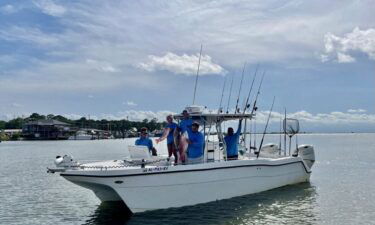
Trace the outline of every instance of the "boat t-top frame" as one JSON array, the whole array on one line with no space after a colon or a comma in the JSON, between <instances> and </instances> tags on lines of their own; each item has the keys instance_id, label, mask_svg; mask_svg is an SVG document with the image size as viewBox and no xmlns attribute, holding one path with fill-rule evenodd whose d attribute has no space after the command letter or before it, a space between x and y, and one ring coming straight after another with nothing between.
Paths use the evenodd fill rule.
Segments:
<instances>
[{"instance_id":1,"label":"boat t-top frame","mask_svg":"<svg viewBox=\"0 0 375 225\"><path fill-rule=\"evenodd\" d=\"M212 135L217 135L220 144L222 144L223 150L223 157L226 161L226 156L227 148L226 144L224 140L224 134L221 126L223 122L234 120L240 120L242 119L247 120L247 119L251 120L254 116L254 114L247 113L237 114L231 114L209 113L202 113L196 112L198 113L190 113L189 116L194 122L198 122L201 126L200 130L204 133L205 141L204 154L206 154L206 146L208 146L209 138ZM179 121L183 119L183 114L177 114L173 116L175 120ZM212 126L216 128L216 132L212 133L211 134L211 130Z\"/></svg>"}]
</instances>

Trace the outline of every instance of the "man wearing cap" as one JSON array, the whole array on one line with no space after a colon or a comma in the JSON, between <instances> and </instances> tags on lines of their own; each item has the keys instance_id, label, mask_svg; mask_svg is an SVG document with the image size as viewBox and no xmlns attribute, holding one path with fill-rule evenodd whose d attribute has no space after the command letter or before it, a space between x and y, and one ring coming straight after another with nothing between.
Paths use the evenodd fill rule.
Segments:
<instances>
[{"instance_id":1,"label":"man wearing cap","mask_svg":"<svg viewBox=\"0 0 375 225\"><path fill-rule=\"evenodd\" d=\"M234 160L238 159L238 144L241 131L241 130L242 118L239 122L238 128L235 134L232 127L229 127L227 131L227 135L224 139L226 145L227 157L228 160Z\"/></svg>"},{"instance_id":2,"label":"man wearing cap","mask_svg":"<svg viewBox=\"0 0 375 225\"><path fill-rule=\"evenodd\" d=\"M144 146L148 147L148 148L150 152L153 156L157 156L157 152L153 145L152 141L148 136L147 128L146 127L142 127L141 130L140 138L135 141L135 145L139 146Z\"/></svg>"},{"instance_id":3,"label":"man wearing cap","mask_svg":"<svg viewBox=\"0 0 375 225\"><path fill-rule=\"evenodd\" d=\"M204 138L203 134L198 130L199 128L199 124L195 122L192 124L192 128L191 131L188 131L188 140L187 138L188 146L187 150L188 162L189 164L202 163L203 161Z\"/></svg>"}]
</instances>

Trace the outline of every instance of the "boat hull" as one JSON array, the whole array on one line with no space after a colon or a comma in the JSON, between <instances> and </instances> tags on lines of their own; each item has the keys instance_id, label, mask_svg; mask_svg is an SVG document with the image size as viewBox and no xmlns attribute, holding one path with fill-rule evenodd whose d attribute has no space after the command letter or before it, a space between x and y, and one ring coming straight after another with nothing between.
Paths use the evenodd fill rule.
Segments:
<instances>
[{"instance_id":1,"label":"boat hull","mask_svg":"<svg viewBox=\"0 0 375 225\"><path fill-rule=\"evenodd\" d=\"M194 165L178 166L153 167L140 169L131 171L108 171L99 171L85 172L79 171L62 173L61 175L69 181L90 189L103 201L114 201L123 200L130 210L134 213L152 210L193 205L203 203L256 193L276 188L287 185L295 184L309 181L311 172L301 158L297 157L286 157L288 158L270 160L262 159L246 160L226 161Z\"/></svg>"}]
</instances>

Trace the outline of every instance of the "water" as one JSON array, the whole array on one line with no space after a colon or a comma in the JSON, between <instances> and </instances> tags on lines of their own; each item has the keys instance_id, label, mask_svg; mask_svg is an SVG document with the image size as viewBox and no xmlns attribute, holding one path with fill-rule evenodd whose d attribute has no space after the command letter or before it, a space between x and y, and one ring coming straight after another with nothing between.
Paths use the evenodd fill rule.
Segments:
<instances>
[{"instance_id":1,"label":"water","mask_svg":"<svg viewBox=\"0 0 375 225\"><path fill-rule=\"evenodd\" d=\"M71 154L77 159L116 159L124 157L127 153L125 149L126 145L134 143L134 139L89 141L64 141L4 142L0 143L0 224L159 224L375 224L375 194L374 190L375 182L375 134L315 134L315 135L299 135L299 143L310 143L315 146L316 160L311 178L311 182L302 184L284 187L261 193L196 206L147 212L131 216L125 212L124 206L118 203L112 204L101 203L91 191L72 184L56 174L46 174L46 167L51 166L56 155ZM166 154L165 142L156 146L161 154ZM278 136L269 135L266 143L272 141L278 144Z\"/></svg>"}]
</instances>

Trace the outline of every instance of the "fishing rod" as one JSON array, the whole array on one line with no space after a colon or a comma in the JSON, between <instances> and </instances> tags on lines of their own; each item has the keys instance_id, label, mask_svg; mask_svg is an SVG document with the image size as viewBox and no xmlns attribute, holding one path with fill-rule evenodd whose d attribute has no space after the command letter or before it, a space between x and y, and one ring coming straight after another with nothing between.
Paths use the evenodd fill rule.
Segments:
<instances>
[{"instance_id":1,"label":"fishing rod","mask_svg":"<svg viewBox=\"0 0 375 225\"><path fill-rule=\"evenodd\" d=\"M244 107L243 112L243 116L245 113L247 108L250 106L249 103L250 96L252 91L255 79L256 78L259 65L258 63L254 74L254 75L251 86L248 93Z\"/></svg>"},{"instance_id":2,"label":"fishing rod","mask_svg":"<svg viewBox=\"0 0 375 225\"><path fill-rule=\"evenodd\" d=\"M195 83L194 91L193 102L193 106L195 102L196 92L197 87L199 72L201 59L202 49L202 43L201 45L199 59L197 71Z\"/></svg>"},{"instance_id":3,"label":"fishing rod","mask_svg":"<svg viewBox=\"0 0 375 225\"><path fill-rule=\"evenodd\" d=\"M281 155L282 145L282 117L280 117L280 121L279 134L279 150L278 148L279 152L279 155Z\"/></svg>"},{"instance_id":4,"label":"fishing rod","mask_svg":"<svg viewBox=\"0 0 375 225\"><path fill-rule=\"evenodd\" d=\"M284 116L283 126L284 130L284 156L286 156L286 151L287 147L286 140L286 134L287 136L286 132L286 128L285 130L286 126L286 120L287 116L286 109L285 107Z\"/></svg>"},{"instance_id":5,"label":"fishing rod","mask_svg":"<svg viewBox=\"0 0 375 225\"><path fill-rule=\"evenodd\" d=\"M254 150L255 153L256 147L256 117L254 117L253 121L253 125L252 127L250 124L250 130L251 132L253 126L253 132L254 145L252 147L251 142L251 138L252 134L250 132L250 139L249 143L250 147L250 151L253 150ZM250 121L251 123L251 120Z\"/></svg>"},{"instance_id":6,"label":"fishing rod","mask_svg":"<svg viewBox=\"0 0 375 225\"><path fill-rule=\"evenodd\" d=\"M219 115L222 111L221 106L222 106L222 102L224 94L224 92L226 84L226 76L224 79L224 84L223 85L221 98L219 107L218 112Z\"/></svg>"},{"instance_id":7,"label":"fishing rod","mask_svg":"<svg viewBox=\"0 0 375 225\"><path fill-rule=\"evenodd\" d=\"M273 108L275 100L275 96L274 96L271 108L269 114L266 124L262 137L258 152L255 154L257 154L257 158L259 157L260 153L263 143L266 132L269 122Z\"/></svg>"},{"instance_id":8,"label":"fishing rod","mask_svg":"<svg viewBox=\"0 0 375 225\"><path fill-rule=\"evenodd\" d=\"M260 91L263 81L265 74L265 73L264 71L258 88L258 89L253 105L253 107L250 115L252 115L257 109L256 105L258 97L260 93Z\"/></svg>"},{"instance_id":9,"label":"fishing rod","mask_svg":"<svg viewBox=\"0 0 375 225\"><path fill-rule=\"evenodd\" d=\"M234 77L232 74L232 77L230 89L228 100L227 108L226 112L228 115L229 111L229 105L231 97L232 88L233 84Z\"/></svg>"},{"instance_id":10,"label":"fishing rod","mask_svg":"<svg viewBox=\"0 0 375 225\"><path fill-rule=\"evenodd\" d=\"M250 114L251 118L254 114L254 113L257 109L256 105L258 97L260 93L260 91L263 81L265 74L265 73L264 71L258 88L258 89L254 102L252 110ZM255 116L254 118L254 130L255 128L254 135L254 145L255 146L251 147L251 139L250 142L250 149L253 149L255 153L256 147L256 125Z\"/></svg>"},{"instance_id":11,"label":"fishing rod","mask_svg":"<svg viewBox=\"0 0 375 225\"><path fill-rule=\"evenodd\" d=\"M245 61L242 73L242 75L240 83L239 91L237 100L235 110L235 114L236 114L238 110L239 113L239 107L238 103L239 105L239 100L241 92L242 85L244 77L244 73L246 65L246 63Z\"/></svg>"},{"instance_id":12,"label":"fishing rod","mask_svg":"<svg viewBox=\"0 0 375 225\"><path fill-rule=\"evenodd\" d=\"M247 97L245 102L244 100L244 107L242 116L244 116L246 112L246 109L250 106L249 103L250 96L252 91L253 87L257 74L258 68L259 68L259 64L257 64L256 69L254 73L254 75ZM251 117L250 119L250 129L249 133L250 137L249 136L250 144L250 150L248 151L251 151ZM245 134L243 140L246 147L246 118L245 121L245 126L244 130ZM244 67L245 69L245 66Z\"/></svg>"}]
</instances>

